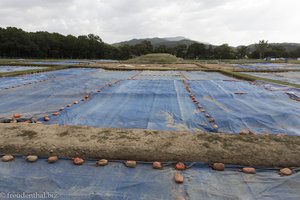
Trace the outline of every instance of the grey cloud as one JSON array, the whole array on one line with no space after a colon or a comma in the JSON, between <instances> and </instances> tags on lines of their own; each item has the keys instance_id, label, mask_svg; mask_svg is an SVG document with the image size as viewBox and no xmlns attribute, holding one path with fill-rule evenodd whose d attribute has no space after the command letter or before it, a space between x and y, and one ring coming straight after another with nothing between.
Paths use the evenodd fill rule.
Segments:
<instances>
[{"instance_id":1,"label":"grey cloud","mask_svg":"<svg viewBox=\"0 0 300 200\"><path fill-rule=\"evenodd\" d=\"M254 43L260 39L267 39L280 42L287 41L300 42L299 36L299 29L297 25L300 14L296 11L300 4L297 0L288 0L284 1L278 0L189 0L105 0L21 0L0 0L0 26L14 26L22 28L28 31L35 31L42 30L61 33L78 35L92 33L99 35L105 41L110 43L129 39L134 37L138 38L160 36L175 36L180 35L194 39L215 44L228 43L233 45Z\"/></svg>"}]
</instances>

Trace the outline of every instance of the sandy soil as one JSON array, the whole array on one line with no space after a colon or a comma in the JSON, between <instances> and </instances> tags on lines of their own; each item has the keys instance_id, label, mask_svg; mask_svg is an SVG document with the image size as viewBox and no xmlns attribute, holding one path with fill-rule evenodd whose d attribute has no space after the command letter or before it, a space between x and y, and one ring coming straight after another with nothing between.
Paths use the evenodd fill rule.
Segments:
<instances>
[{"instance_id":1,"label":"sandy soil","mask_svg":"<svg viewBox=\"0 0 300 200\"><path fill-rule=\"evenodd\" d=\"M224 134L203 133L177 132L121 129L103 129L87 127L69 126L60 126L56 125L48 126L32 124L0 124L0 153L4 154L8 153L21 155L36 154L40 156L49 156L52 149L56 155L63 157L68 157L81 156L85 158L101 158L125 160L130 159L142 161L152 161L156 160L167 161L195 161L211 163L212 162L219 162L244 165L248 166L286 166L300 166L300 137L292 136L276 137L278 136L244 136Z\"/></svg>"}]
</instances>

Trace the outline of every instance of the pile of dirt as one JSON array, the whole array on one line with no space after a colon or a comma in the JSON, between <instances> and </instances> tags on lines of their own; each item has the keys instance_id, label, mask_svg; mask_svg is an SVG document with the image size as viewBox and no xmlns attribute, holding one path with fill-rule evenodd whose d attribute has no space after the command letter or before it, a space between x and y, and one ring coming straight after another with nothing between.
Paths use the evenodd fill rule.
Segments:
<instances>
[{"instance_id":1,"label":"pile of dirt","mask_svg":"<svg viewBox=\"0 0 300 200\"><path fill-rule=\"evenodd\" d=\"M34 124L0 124L0 154L14 154L27 155L34 154L40 156L48 156L53 152L60 157L70 157L79 156L85 158L101 158L123 160L158 161L186 161L211 163L218 162L248 166L287 167L300 167L300 137L296 136L256 135L245 135L221 134L197 132L198 133L184 132L160 131L121 129L107 129L73 126L61 126L55 125L49 126Z\"/></svg>"}]
</instances>

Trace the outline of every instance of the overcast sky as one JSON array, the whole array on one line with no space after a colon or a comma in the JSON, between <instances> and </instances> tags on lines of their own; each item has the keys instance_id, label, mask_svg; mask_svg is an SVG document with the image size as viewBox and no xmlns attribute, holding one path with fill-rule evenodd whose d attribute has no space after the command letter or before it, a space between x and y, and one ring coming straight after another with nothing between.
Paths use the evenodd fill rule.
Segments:
<instances>
[{"instance_id":1,"label":"overcast sky","mask_svg":"<svg viewBox=\"0 0 300 200\"><path fill-rule=\"evenodd\" d=\"M40 30L65 34L72 34L77 36L83 34L93 33L100 36L105 42L112 43L135 38L181 36L200 41L216 44L227 43L234 46L246 44L254 43L261 39L269 40L269 42L300 42L300 11L300 0L0 0L0 27L14 26L21 28L27 31L40 31Z\"/></svg>"}]
</instances>

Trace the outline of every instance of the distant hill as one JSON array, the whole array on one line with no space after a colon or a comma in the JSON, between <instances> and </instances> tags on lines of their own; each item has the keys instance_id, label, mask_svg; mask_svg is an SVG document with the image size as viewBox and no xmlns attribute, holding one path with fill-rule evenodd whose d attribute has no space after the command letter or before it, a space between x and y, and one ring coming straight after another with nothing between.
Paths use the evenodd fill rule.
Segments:
<instances>
[{"instance_id":1,"label":"distant hill","mask_svg":"<svg viewBox=\"0 0 300 200\"><path fill-rule=\"evenodd\" d=\"M196 41L180 36L176 37L170 37L160 38L156 37L152 38L136 39L128 40L130 41L125 41L117 43L112 44L113 46L118 47L126 44L129 45L133 46L140 43L145 40L150 41L154 48L160 46L160 45L164 45L168 47L174 47L178 45L184 44L188 46L194 43L202 43L208 45L209 45L209 43ZM282 46L286 49L287 53L288 52L294 51L299 48L300 48L300 43L270 43L268 44ZM255 47L255 44L250 44L252 45L248 45L250 52L254 51ZM239 47L240 46L236 47L231 47L235 49ZM213 45L211 46L215 47L217 46Z\"/></svg>"},{"instance_id":2,"label":"distant hill","mask_svg":"<svg viewBox=\"0 0 300 200\"><path fill-rule=\"evenodd\" d=\"M159 45L164 45L168 47L174 47L178 45L184 44L188 46L194 43L201 43L197 41L196 41L180 36L176 37L172 37L160 38L157 37L153 38L135 39L133 39L128 41L124 41L119 43L112 44L112 45L117 47L120 46L125 45L125 44L133 46L145 40L150 41L153 46L156 47L161 46Z\"/></svg>"}]
</instances>

